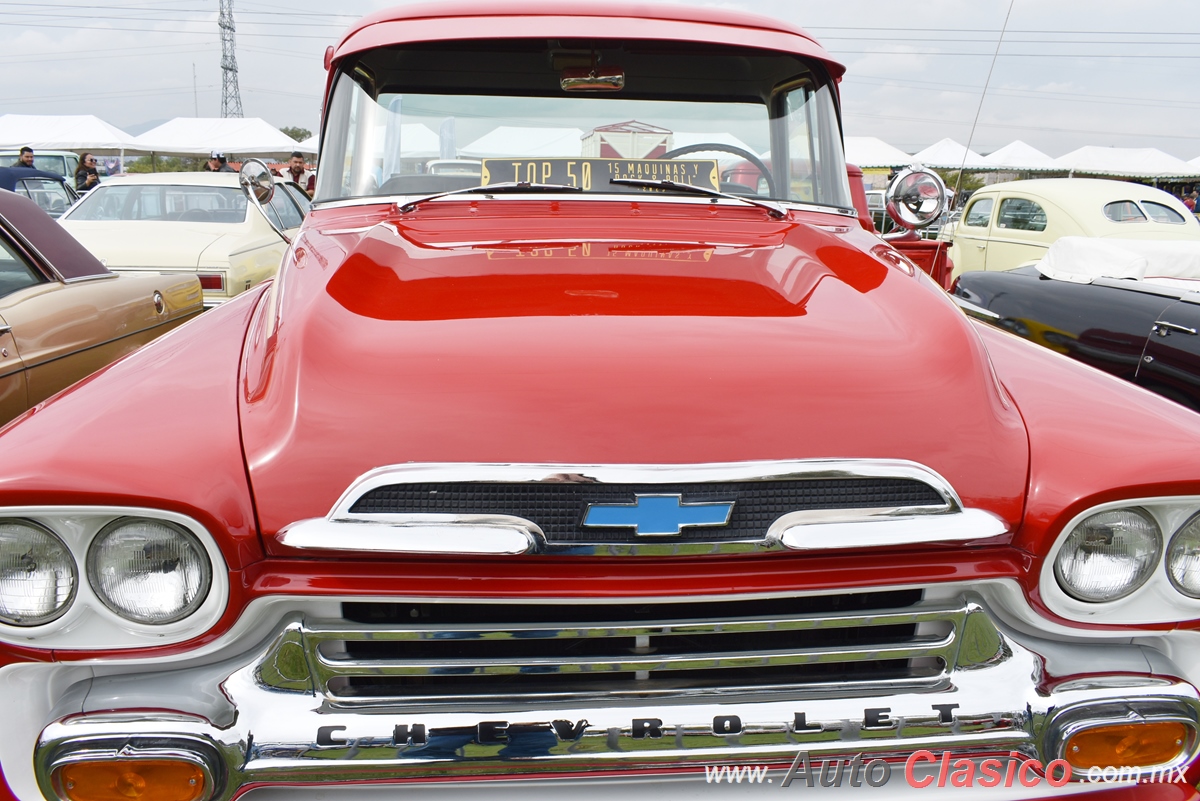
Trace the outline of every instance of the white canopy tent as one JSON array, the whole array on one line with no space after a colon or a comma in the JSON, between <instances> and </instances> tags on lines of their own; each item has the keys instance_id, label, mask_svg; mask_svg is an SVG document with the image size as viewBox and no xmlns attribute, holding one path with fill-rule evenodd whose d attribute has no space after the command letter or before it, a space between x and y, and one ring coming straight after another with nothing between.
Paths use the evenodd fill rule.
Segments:
<instances>
[{"instance_id":1,"label":"white canopy tent","mask_svg":"<svg viewBox=\"0 0 1200 801\"><path fill-rule=\"evenodd\" d=\"M750 153L754 153L754 149L734 135L727 133L686 132L677 131L672 133L671 138L673 149L706 143L723 144L738 148ZM708 151L698 151L686 154L685 158L694 159L712 159L720 162L741 160L742 157L724 150L712 150Z\"/></svg>"},{"instance_id":2,"label":"white canopy tent","mask_svg":"<svg viewBox=\"0 0 1200 801\"><path fill-rule=\"evenodd\" d=\"M1200 177L1200 166L1189 163L1154 148L1125 148L1084 146L1055 160L1058 168L1073 173L1152 179L1183 179Z\"/></svg>"},{"instance_id":3,"label":"white canopy tent","mask_svg":"<svg viewBox=\"0 0 1200 801\"><path fill-rule=\"evenodd\" d=\"M319 134L313 134L313 135L299 142L295 149L305 153L311 153L315 154L319 152Z\"/></svg>"},{"instance_id":4,"label":"white canopy tent","mask_svg":"<svg viewBox=\"0 0 1200 801\"><path fill-rule=\"evenodd\" d=\"M520 157L579 157L582 152L582 130L577 128L544 128L500 126L459 150L459 156L467 158Z\"/></svg>"},{"instance_id":5,"label":"white canopy tent","mask_svg":"<svg viewBox=\"0 0 1200 801\"><path fill-rule=\"evenodd\" d=\"M1055 159L1020 140L1017 140L991 153L983 158L993 169L1019 172L1062 171Z\"/></svg>"},{"instance_id":6,"label":"white canopy tent","mask_svg":"<svg viewBox=\"0 0 1200 801\"><path fill-rule=\"evenodd\" d=\"M426 125L419 123L405 123L398 126L398 149L400 158L437 158L440 151L440 143L438 135ZM378 126L376 133L376 157L382 157L389 144L395 147L395 142L388 143L388 139L386 126Z\"/></svg>"},{"instance_id":7,"label":"white canopy tent","mask_svg":"<svg viewBox=\"0 0 1200 801\"><path fill-rule=\"evenodd\" d=\"M901 168L906 167L914 163L914 157L906 153L876 137L844 137L846 161L861 168Z\"/></svg>"},{"instance_id":8,"label":"white canopy tent","mask_svg":"<svg viewBox=\"0 0 1200 801\"><path fill-rule=\"evenodd\" d=\"M151 130L136 138L136 147L142 151L163 155L206 155L213 151L239 155L287 155L293 151L316 152L315 147L307 148L260 118L194 118L178 117Z\"/></svg>"},{"instance_id":9,"label":"white canopy tent","mask_svg":"<svg viewBox=\"0 0 1200 801\"><path fill-rule=\"evenodd\" d=\"M927 167L950 169L984 170L995 169L982 158L979 154L950 138L945 138L913 155L909 163L917 163Z\"/></svg>"},{"instance_id":10,"label":"white canopy tent","mask_svg":"<svg viewBox=\"0 0 1200 801\"><path fill-rule=\"evenodd\" d=\"M8 150L28 146L34 149L84 151L101 154L125 151L140 151L136 138L92 115L29 115L7 114L0 117L0 149Z\"/></svg>"}]
</instances>

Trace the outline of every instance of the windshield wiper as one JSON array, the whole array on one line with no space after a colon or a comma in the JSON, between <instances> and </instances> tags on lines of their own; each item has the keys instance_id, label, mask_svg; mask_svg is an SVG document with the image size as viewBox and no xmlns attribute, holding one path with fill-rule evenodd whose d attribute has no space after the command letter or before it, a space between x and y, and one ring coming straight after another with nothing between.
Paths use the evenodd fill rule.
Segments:
<instances>
[{"instance_id":1,"label":"windshield wiper","mask_svg":"<svg viewBox=\"0 0 1200 801\"><path fill-rule=\"evenodd\" d=\"M667 179L614 178L608 181L612 184L643 187L671 189L691 193L736 200L766 209L772 218L781 219L787 217L787 211L776 203L754 199L685 183L677 182Z\"/></svg>"},{"instance_id":2,"label":"windshield wiper","mask_svg":"<svg viewBox=\"0 0 1200 801\"><path fill-rule=\"evenodd\" d=\"M487 194L505 192L555 192L559 191L576 192L583 191L580 187L560 184L548 184L517 181L482 185L437 193L412 200L399 207L400 212L405 213L411 211L421 204L442 197L470 193L482 193Z\"/></svg>"}]
</instances>

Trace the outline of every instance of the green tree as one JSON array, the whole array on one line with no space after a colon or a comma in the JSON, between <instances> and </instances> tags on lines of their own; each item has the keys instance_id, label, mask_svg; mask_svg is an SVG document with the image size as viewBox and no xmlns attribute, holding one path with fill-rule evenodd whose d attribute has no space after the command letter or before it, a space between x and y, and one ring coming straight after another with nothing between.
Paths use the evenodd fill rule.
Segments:
<instances>
[{"instance_id":1,"label":"green tree","mask_svg":"<svg viewBox=\"0 0 1200 801\"><path fill-rule=\"evenodd\" d=\"M296 141L300 142L308 138L312 135L312 132L305 128L301 127L282 127L280 130L287 135Z\"/></svg>"},{"instance_id":2,"label":"green tree","mask_svg":"<svg viewBox=\"0 0 1200 801\"><path fill-rule=\"evenodd\" d=\"M946 185L949 197L954 195L956 184L960 198L968 196L985 185L982 175L968 171L963 171L961 185L959 181L959 170L935 169L934 171L941 177Z\"/></svg>"},{"instance_id":3,"label":"green tree","mask_svg":"<svg viewBox=\"0 0 1200 801\"><path fill-rule=\"evenodd\" d=\"M128 173L181 172L202 171L207 159L203 157L189 157L146 156L133 159L126 159L125 168Z\"/></svg>"}]
</instances>

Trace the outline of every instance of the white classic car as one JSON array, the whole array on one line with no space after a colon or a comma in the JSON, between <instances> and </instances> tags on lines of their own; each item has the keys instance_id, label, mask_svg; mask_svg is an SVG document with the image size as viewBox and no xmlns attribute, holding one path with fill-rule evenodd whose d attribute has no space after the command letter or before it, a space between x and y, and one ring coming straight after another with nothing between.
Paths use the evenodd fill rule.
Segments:
<instances>
[{"instance_id":1,"label":"white classic car","mask_svg":"<svg viewBox=\"0 0 1200 801\"><path fill-rule=\"evenodd\" d=\"M275 275L287 245L264 215L248 203L234 173L193 172L128 175L115 178L92 190L60 219L61 224L114 272L191 272L199 275L205 306L212 307ZM298 229L310 205L306 194L295 185L279 181L279 189L265 209L279 229L290 235Z\"/></svg>"},{"instance_id":2,"label":"white classic car","mask_svg":"<svg viewBox=\"0 0 1200 801\"><path fill-rule=\"evenodd\" d=\"M978 270L1009 270L1044 257L1052 243L1064 236L1076 236L1124 239L1200 240L1200 224L1181 201L1163 190L1130 182L1097 179L1063 178L1030 180L993 184L973 193L960 222L954 227L950 256L954 264L954 275Z\"/></svg>"}]
</instances>

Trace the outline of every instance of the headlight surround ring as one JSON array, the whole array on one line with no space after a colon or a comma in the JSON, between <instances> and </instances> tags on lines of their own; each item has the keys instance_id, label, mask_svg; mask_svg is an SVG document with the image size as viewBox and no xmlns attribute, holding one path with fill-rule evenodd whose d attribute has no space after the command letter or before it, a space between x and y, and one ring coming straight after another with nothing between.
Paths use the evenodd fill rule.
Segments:
<instances>
[{"instance_id":1,"label":"headlight surround ring","mask_svg":"<svg viewBox=\"0 0 1200 801\"><path fill-rule=\"evenodd\" d=\"M147 625L164 625L184 619L200 608L212 586L212 564L204 547L194 534L181 525L158 518L124 517L112 521L100 530L88 548L86 571L89 583L96 596L110 611L124 619Z\"/></svg>"},{"instance_id":2,"label":"headlight surround ring","mask_svg":"<svg viewBox=\"0 0 1200 801\"><path fill-rule=\"evenodd\" d=\"M1200 512L1188 519L1173 535L1169 543L1164 561L1167 575L1175 589L1182 594L1191 598L1200 599Z\"/></svg>"},{"instance_id":3,"label":"headlight surround ring","mask_svg":"<svg viewBox=\"0 0 1200 801\"><path fill-rule=\"evenodd\" d=\"M1150 512L1133 506L1110 509L1093 513L1076 524L1063 542L1054 560L1054 573L1060 588L1072 598L1089 603L1106 603L1126 597L1145 584L1154 573L1162 554L1162 532Z\"/></svg>"},{"instance_id":4,"label":"headlight surround ring","mask_svg":"<svg viewBox=\"0 0 1200 801\"><path fill-rule=\"evenodd\" d=\"M79 584L78 568L70 550L58 535L47 527L32 521L18 518L0 520L0 623L21 627L39 626L53 621L65 614L75 600ZM54 594L47 610L39 614L29 608L29 595L25 600L25 610L20 609L21 598L9 591L15 582L27 581L30 574L48 571L52 574L40 579L44 607L47 594Z\"/></svg>"}]
</instances>

